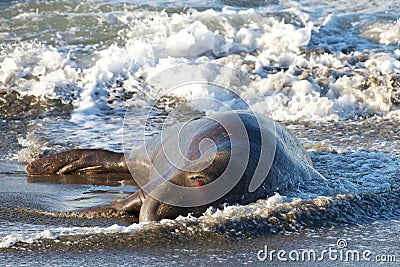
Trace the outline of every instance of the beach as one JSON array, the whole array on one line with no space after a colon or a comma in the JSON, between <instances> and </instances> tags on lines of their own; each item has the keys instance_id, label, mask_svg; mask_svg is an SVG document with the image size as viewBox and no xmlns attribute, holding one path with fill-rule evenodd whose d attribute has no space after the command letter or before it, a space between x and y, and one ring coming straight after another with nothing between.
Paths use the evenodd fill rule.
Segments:
<instances>
[{"instance_id":1,"label":"beach","mask_svg":"<svg viewBox=\"0 0 400 267\"><path fill-rule=\"evenodd\" d=\"M5 266L93 266L124 265L157 266L174 265L327 266L358 266L395 265L400 259L398 236L400 232L400 47L399 3L395 1L237 1L198 1L180 2L158 1L57 1L42 2L32 1L3 1L0 6L0 263ZM251 204L227 206L223 209L211 208L198 218L190 216L158 222L140 223L133 217L101 219L67 218L48 216L45 212L64 212L106 204L137 191L138 187L130 177L110 174L28 177L25 171L26 163L39 157L75 148L96 148L127 153L160 132L165 126L218 112L247 109L269 117L287 127L300 141L310 155L315 168L325 179L301 182L289 193L279 193Z\"/></svg>"}]
</instances>

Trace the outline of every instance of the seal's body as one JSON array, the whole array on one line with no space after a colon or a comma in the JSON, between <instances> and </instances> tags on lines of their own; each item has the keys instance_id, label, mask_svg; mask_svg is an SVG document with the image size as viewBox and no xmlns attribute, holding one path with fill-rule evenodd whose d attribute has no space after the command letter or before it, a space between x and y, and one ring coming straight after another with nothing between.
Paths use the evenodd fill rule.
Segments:
<instances>
[{"instance_id":1,"label":"seal's body","mask_svg":"<svg viewBox=\"0 0 400 267\"><path fill-rule=\"evenodd\" d=\"M102 150L90 149L66 151L37 160L29 164L26 169L29 175L80 173L91 172L131 173L141 188L123 201L107 206L94 207L77 212L90 213L113 211L139 214L139 221L156 221L166 218L173 219L180 215L192 214L196 216L201 215L208 207L223 204L247 204L272 195L276 192L283 193L301 180L307 180L322 176L312 166L309 156L297 139L282 126L267 118L244 111L219 113L209 117L204 117L175 125L163 131L141 147L133 151L125 158L123 154Z\"/></svg>"}]
</instances>

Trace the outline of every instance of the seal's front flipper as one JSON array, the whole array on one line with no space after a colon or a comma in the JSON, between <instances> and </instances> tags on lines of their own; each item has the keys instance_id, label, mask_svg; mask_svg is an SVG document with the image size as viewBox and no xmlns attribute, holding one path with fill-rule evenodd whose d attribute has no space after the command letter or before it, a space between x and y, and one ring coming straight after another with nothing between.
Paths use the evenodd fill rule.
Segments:
<instances>
[{"instance_id":1,"label":"seal's front flipper","mask_svg":"<svg viewBox=\"0 0 400 267\"><path fill-rule=\"evenodd\" d=\"M70 217L81 218L105 218L120 217L124 215L128 215L129 214L123 212L116 209L111 205L106 205L104 206L98 206L85 209L76 211L65 212L59 213L60 218L61 217L67 217L72 218Z\"/></svg>"},{"instance_id":2,"label":"seal's front flipper","mask_svg":"<svg viewBox=\"0 0 400 267\"><path fill-rule=\"evenodd\" d=\"M95 172L110 173L129 173L123 154L99 149L77 149L59 153L35 160L27 165L26 170L29 175L50 175L59 174L82 173L91 173Z\"/></svg>"},{"instance_id":3,"label":"seal's front flipper","mask_svg":"<svg viewBox=\"0 0 400 267\"><path fill-rule=\"evenodd\" d=\"M57 171L57 174L61 175L71 173L85 173L102 172L102 165L88 166L88 162L84 160L80 159L78 160L73 162L69 164L68 164Z\"/></svg>"},{"instance_id":4,"label":"seal's front flipper","mask_svg":"<svg viewBox=\"0 0 400 267\"><path fill-rule=\"evenodd\" d=\"M139 213L143 202L146 200L147 194L143 190L139 189L135 193L116 203L109 205L97 206L70 212L62 213L64 216L73 217L98 218L115 217L126 215L131 216L133 215L139 217Z\"/></svg>"}]
</instances>

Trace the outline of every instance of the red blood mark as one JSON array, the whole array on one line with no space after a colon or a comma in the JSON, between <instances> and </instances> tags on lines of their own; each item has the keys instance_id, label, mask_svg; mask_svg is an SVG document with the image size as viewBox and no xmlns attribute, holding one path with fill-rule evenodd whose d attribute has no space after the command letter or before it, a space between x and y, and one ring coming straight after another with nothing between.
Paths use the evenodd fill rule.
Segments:
<instances>
[{"instance_id":1,"label":"red blood mark","mask_svg":"<svg viewBox=\"0 0 400 267\"><path fill-rule=\"evenodd\" d=\"M203 186L204 184L202 180L200 179L196 179L196 182L198 186Z\"/></svg>"}]
</instances>

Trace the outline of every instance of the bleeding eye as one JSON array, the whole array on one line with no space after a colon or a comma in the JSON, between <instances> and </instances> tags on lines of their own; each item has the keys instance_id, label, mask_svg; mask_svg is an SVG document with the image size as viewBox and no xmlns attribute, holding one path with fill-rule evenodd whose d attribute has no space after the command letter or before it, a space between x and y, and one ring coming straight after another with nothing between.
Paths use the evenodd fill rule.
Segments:
<instances>
[{"instance_id":1,"label":"bleeding eye","mask_svg":"<svg viewBox=\"0 0 400 267\"><path fill-rule=\"evenodd\" d=\"M205 179L207 178L201 175L194 175L187 178L191 179L190 180L194 181L197 186L203 186L205 183Z\"/></svg>"}]
</instances>

